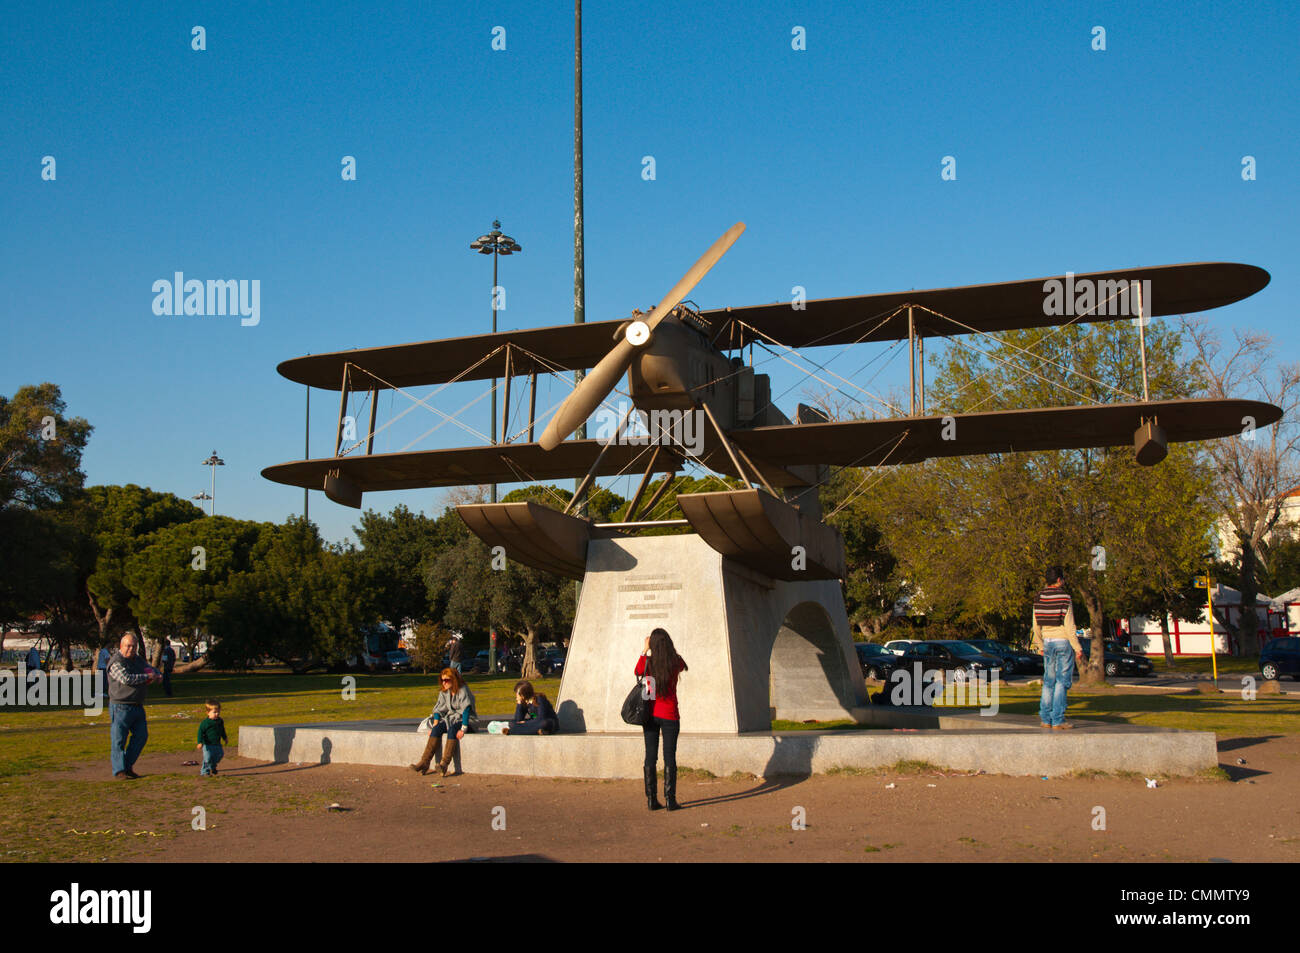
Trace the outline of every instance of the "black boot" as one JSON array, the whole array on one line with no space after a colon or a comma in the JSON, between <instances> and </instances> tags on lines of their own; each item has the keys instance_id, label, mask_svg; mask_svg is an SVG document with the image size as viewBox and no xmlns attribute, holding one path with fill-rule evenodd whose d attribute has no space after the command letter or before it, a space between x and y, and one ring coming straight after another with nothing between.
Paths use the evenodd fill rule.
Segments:
<instances>
[{"instance_id":1,"label":"black boot","mask_svg":"<svg viewBox=\"0 0 1300 953\"><path fill-rule=\"evenodd\" d=\"M646 799L647 797L647 805L649 810L658 810L663 807L657 799L657 773L655 767L644 767L643 771Z\"/></svg>"},{"instance_id":2,"label":"black boot","mask_svg":"<svg viewBox=\"0 0 1300 953\"><path fill-rule=\"evenodd\" d=\"M676 776L677 772L675 764L671 766L665 765L664 792L667 811L675 811L681 809L676 799Z\"/></svg>"}]
</instances>

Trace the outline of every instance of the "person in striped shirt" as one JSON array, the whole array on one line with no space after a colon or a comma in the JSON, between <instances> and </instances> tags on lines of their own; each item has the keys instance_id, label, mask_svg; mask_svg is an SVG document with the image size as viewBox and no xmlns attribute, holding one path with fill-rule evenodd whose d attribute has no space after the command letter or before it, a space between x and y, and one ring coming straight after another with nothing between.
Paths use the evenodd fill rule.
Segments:
<instances>
[{"instance_id":1,"label":"person in striped shirt","mask_svg":"<svg viewBox=\"0 0 1300 953\"><path fill-rule=\"evenodd\" d=\"M1044 671L1040 701L1040 727L1056 730L1065 730L1075 727L1064 719L1075 660L1082 664L1082 648L1075 633L1075 623L1070 595L1064 589L1063 570L1058 566L1048 567L1045 578L1046 586L1034 599L1032 647L1043 654Z\"/></svg>"}]
</instances>

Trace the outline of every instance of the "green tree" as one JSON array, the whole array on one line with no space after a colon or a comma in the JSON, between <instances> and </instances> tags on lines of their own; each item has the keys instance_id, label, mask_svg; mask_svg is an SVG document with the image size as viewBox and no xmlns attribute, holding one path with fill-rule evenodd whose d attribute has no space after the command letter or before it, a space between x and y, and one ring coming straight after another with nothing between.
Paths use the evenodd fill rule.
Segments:
<instances>
[{"instance_id":1,"label":"green tree","mask_svg":"<svg viewBox=\"0 0 1300 953\"><path fill-rule=\"evenodd\" d=\"M1259 399L1278 406L1283 412L1282 420L1258 432L1252 420L1244 420L1241 436L1207 443L1206 450L1213 462L1215 499L1227 525L1226 555L1235 566L1231 577L1241 595L1241 608L1255 605L1260 588L1260 566L1267 561L1267 542L1279 523L1290 492L1300 484L1300 425L1296 419L1300 406L1300 364L1277 362L1275 346L1265 334L1238 331L1228 347L1205 319L1184 319L1184 329L1195 357L1187 378L1196 384L1200 396L1219 399L1230 397ZM1242 611L1235 627L1225 624L1229 631L1236 629L1236 651L1240 654L1259 654L1256 613Z\"/></svg>"},{"instance_id":2,"label":"green tree","mask_svg":"<svg viewBox=\"0 0 1300 953\"><path fill-rule=\"evenodd\" d=\"M372 605L378 617L389 620L399 630L405 625L429 619L431 615L428 590L421 572L421 565L438 553L444 540L436 519L412 511L400 504L386 515L369 510L362 515L360 525L354 527L361 548L357 558L364 574Z\"/></svg>"},{"instance_id":3,"label":"green tree","mask_svg":"<svg viewBox=\"0 0 1300 953\"><path fill-rule=\"evenodd\" d=\"M910 595L910 588L902 574L897 559L885 543L883 531L871 511L870 498L862 488L876 480L875 471L848 468L835 473L822 492L822 503L827 522L837 528L844 539L847 573L844 583L846 609L850 623L867 639L877 639L885 628L895 620L895 604Z\"/></svg>"},{"instance_id":4,"label":"green tree","mask_svg":"<svg viewBox=\"0 0 1300 953\"><path fill-rule=\"evenodd\" d=\"M1300 533L1294 525L1280 526L1266 542L1261 571L1258 578L1261 589L1275 597L1300 586Z\"/></svg>"},{"instance_id":5,"label":"green tree","mask_svg":"<svg viewBox=\"0 0 1300 953\"><path fill-rule=\"evenodd\" d=\"M413 664L418 665L423 673L427 674L432 670L438 669L452 631L442 624L425 621L416 623L412 627L414 643L410 650Z\"/></svg>"},{"instance_id":6,"label":"green tree","mask_svg":"<svg viewBox=\"0 0 1300 953\"><path fill-rule=\"evenodd\" d=\"M1195 589L1194 578L1206 573L1211 562L1212 528L1216 512L1212 502L1213 478L1200 449L1189 445L1173 445L1166 460L1159 465L1159 493L1121 495L1115 502L1122 510L1116 514L1117 522L1129 529L1122 549L1126 558L1113 570L1118 592L1117 605L1120 617L1143 615L1149 620L1159 620L1166 663L1172 666L1174 661L1168 618L1195 618L1204 602L1204 590Z\"/></svg>"},{"instance_id":7,"label":"green tree","mask_svg":"<svg viewBox=\"0 0 1300 953\"><path fill-rule=\"evenodd\" d=\"M462 532L459 541L426 564L425 571L431 602L441 607L445 623L455 629L483 631L494 625L506 637L520 640L524 647L522 678L539 678L536 662L536 646L542 633L558 633L571 629L575 608L575 588L571 580L508 560L501 569L494 569L490 549L462 525ZM503 497L503 503L530 500L561 510L572 494L552 486L536 485L515 490ZM603 488L589 497L589 512L599 521L623 502Z\"/></svg>"},{"instance_id":8,"label":"green tree","mask_svg":"<svg viewBox=\"0 0 1300 953\"><path fill-rule=\"evenodd\" d=\"M0 396L0 650L3 646L3 633L11 626L24 627L37 612L46 616L47 632L63 650L65 666L71 667L71 644L82 639L89 611L78 603L78 587L88 568L86 513L77 507L85 477L80 468L81 455L92 429L84 418L68 418L59 387L49 382L20 388L12 398Z\"/></svg>"},{"instance_id":9,"label":"green tree","mask_svg":"<svg viewBox=\"0 0 1300 953\"><path fill-rule=\"evenodd\" d=\"M85 579L93 567L94 549L91 533L93 514L83 498L73 497L56 506L38 509L15 506L0 510L0 530L6 545L21 549L20 558L5 561L8 565L4 576L5 598L16 620L25 624L33 613L44 615L42 634L50 638L62 659L65 670L72 670L72 646L86 642L95 628L85 596Z\"/></svg>"},{"instance_id":10,"label":"green tree","mask_svg":"<svg viewBox=\"0 0 1300 953\"><path fill-rule=\"evenodd\" d=\"M355 573L356 563L344 552L324 547L314 522L296 516L265 534L254 551L251 569L233 574L217 594L208 616L213 631L219 636L210 652L216 665L238 668L265 654L288 665L295 675L339 661L362 648L361 627L376 620L367 613L365 597Z\"/></svg>"},{"instance_id":11,"label":"green tree","mask_svg":"<svg viewBox=\"0 0 1300 953\"><path fill-rule=\"evenodd\" d=\"M510 561L501 569L492 569L492 555L485 543L474 537L461 546L441 554L429 568L428 583L432 592L442 591L446 607L445 622L454 628L466 630L484 630L494 624L501 633L522 643L525 651L522 672L524 678L539 678L536 662L536 646L542 633L561 633L572 627L575 604L574 588L571 580Z\"/></svg>"},{"instance_id":12,"label":"green tree","mask_svg":"<svg viewBox=\"0 0 1300 953\"><path fill-rule=\"evenodd\" d=\"M133 614L153 637L165 635L193 650L200 631L216 632L211 625L217 602L234 574L249 572L270 547L276 529L275 524L238 520L220 515L166 526L151 533L145 546L125 559L124 578L132 596L128 604ZM211 656L210 652L193 667L201 667Z\"/></svg>"},{"instance_id":13,"label":"green tree","mask_svg":"<svg viewBox=\"0 0 1300 953\"><path fill-rule=\"evenodd\" d=\"M47 382L37 386L22 386L11 399L0 396L0 509L15 505L38 509L50 507L67 499L82 488L85 478L80 468L81 456L93 427L84 419L65 417L66 406L57 385Z\"/></svg>"},{"instance_id":14,"label":"green tree","mask_svg":"<svg viewBox=\"0 0 1300 953\"><path fill-rule=\"evenodd\" d=\"M94 486L86 491L87 499L94 516L93 539L95 551L94 567L85 579L86 598L98 629L98 639L93 647L110 644L116 635L139 624L129 609L133 594L126 580L127 560L144 548L155 531L171 525L193 522L203 517L202 509L170 493L161 493L132 484L124 486Z\"/></svg>"},{"instance_id":15,"label":"green tree","mask_svg":"<svg viewBox=\"0 0 1300 953\"><path fill-rule=\"evenodd\" d=\"M1079 622L1088 621L1095 644L1104 637L1105 622L1136 602L1135 586L1153 550L1137 543L1146 519L1156 514L1176 523L1185 479L1170 480L1172 473L1198 469L1196 452L1176 453L1155 468L1138 467L1129 447L942 458L892 470L883 480L870 506L922 603L944 616L975 623L990 617L1016 617L1027 631L1030 603L1047 565L1062 564L1077 604ZM1127 322L1006 331L974 347L951 347L933 361L939 370L932 392L936 413L962 413L1069 404L1129 401L1142 392L1136 331ZM1147 364L1152 400L1186 395L1187 368L1180 360L1180 336L1168 327L1154 324L1147 327ZM1081 675L1084 682L1103 681L1103 652L1097 650ZM1181 547L1162 577L1178 578L1187 554ZM1205 528L1203 508L1189 516L1193 538Z\"/></svg>"}]
</instances>

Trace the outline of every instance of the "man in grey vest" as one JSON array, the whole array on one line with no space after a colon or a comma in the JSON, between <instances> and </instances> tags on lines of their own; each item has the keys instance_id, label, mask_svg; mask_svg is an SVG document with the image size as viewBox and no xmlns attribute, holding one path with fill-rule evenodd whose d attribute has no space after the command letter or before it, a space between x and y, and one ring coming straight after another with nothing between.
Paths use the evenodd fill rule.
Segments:
<instances>
[{"instance_id":1,"label":"man in grey vest","mask_svg":"<svg viewBox=\"0 0 1300 953\"><path fill-rule=\"evenodd\" d=\"M113 653L108 662L108 680L111 726L111 760L114 777L120 780L138 778L132 767L146 744L148 733L144 707L148 685L160 682L163 677L145 663L139 638L131 633L121 639L118 651Z\"/></svg>"}]
</instances>

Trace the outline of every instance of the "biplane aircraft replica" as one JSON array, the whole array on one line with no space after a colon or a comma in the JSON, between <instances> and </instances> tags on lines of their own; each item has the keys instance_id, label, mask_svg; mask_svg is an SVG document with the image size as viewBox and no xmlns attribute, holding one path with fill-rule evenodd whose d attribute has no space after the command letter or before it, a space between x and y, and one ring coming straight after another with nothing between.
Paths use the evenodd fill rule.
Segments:
<instances>
[{"instance_id":1,"label":"biplane aircraft replica","mask_svg":"<svg viewBox=\"0 0 1300 953\"><path fill-rule=\"evenodd\" d=\"M582 579L589 541L636 534L660 523L644 520L689 460L744 483L747 488L677 496L685 521L712 549L774 579L837 579L846 573L840 534L822 521L816 489L832 468L911 464L937 457L1133 444L1139 463L1159 464L1169 443L1237 435L1248 417L1260 428L1281 419L1278 406L1249 400L1146 400L1141 401L926 416L924 396L924 339L1061 325L1078 321L1135 320L1138 335L1148 317L1205 311L1244 299L1267 285L1269 274L1254 266L1230 263L1180 264L993 284L815 300L697 310L682 302L745 230L739 223L717 240L653 310L626 318L320 354L284 361L278 372L299 384L342 391L334 456L268 466L262 475L279 483L321 490L335 502L358 508L367 492L493 483L537 482L583 478L574 500L598 477L640 472L640 484L620 522L602 524L532 502L463 505L458 510L475 534L524 564ZM739 357L751 342L786 349L908 340L912 397L907 415L842 421L800 404L791 421L773 404L770 380ZM374 454L377 395L384 389L501 378L509 407L511 382L527 377L530 388L526 440L483 446ZM630 412L611 439L569 439L614 393L626 375L631 405L650 419L679 421L683 412L708 422L702 438L689 447L669 427L649 440L621 440ZM535 438L537 375L562 375L590 368ZM352 447L344 447L344 413L350 393L370 392L369 430ZM1053 281L1059 288L1088 287L1096 292L1080 314L1044 306ZM641 500L656 473L667 476L650 500ZM802 545L807 566L792 569L791 551ZM916 382L917 354L922 355L919 400Z\"/></svg>"}]
</instances>

